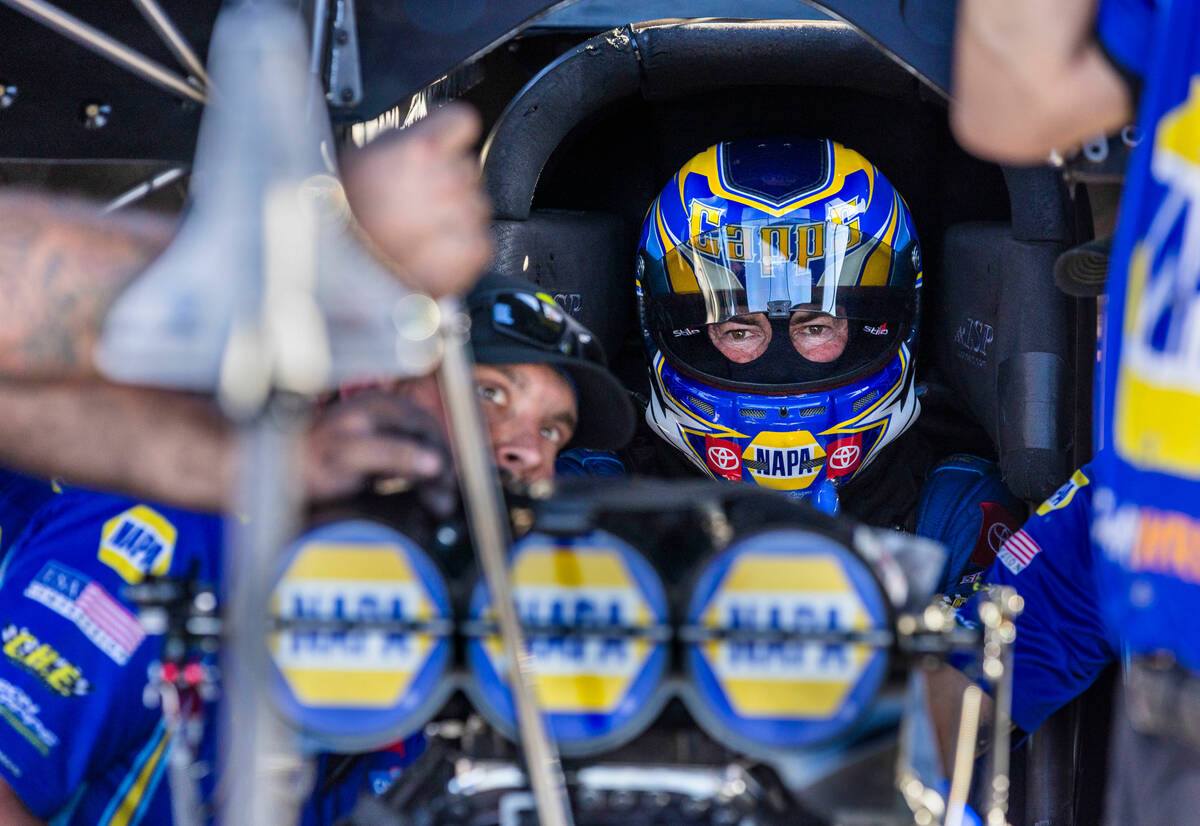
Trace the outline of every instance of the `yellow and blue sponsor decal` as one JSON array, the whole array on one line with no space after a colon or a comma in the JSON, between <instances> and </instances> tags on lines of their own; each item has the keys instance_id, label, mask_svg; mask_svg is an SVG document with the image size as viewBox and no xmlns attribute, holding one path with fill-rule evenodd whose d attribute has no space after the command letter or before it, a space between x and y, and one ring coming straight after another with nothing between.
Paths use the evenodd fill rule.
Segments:
<instances>
[{"instance_id":1,"label":"yellow and blue sponsor decal","mask_svg":"<svg viewBox=\"0 0 1200 826\"><path fill-rule=\"evenodd\" d=\"M272 690L280 709L291 722L328 751L361 750L385 745L416 730L426 722L444 693L443 679L451 657L451 641L437 626L450 620L451 610L445 579L429 557L405 536L377 523L359 520L323 525L300 538L287 550L278 581L271 597L271 614L278 621L346 623L344 628L283 627L268 637L273 666Z\"/></svg>"},{"instance_id":2,"label":"yellow and blue sponsor decal","mask_svg":"<svg viewBox=\"0 0 1200 826\"><path fill-rule=\"evenodd\" d=\"M145 504L138 504L105 521L101 529L101 537L97 556L99 560L114 570L128 583L137 584L147 575L163 576L169 571L177 539L177 530L173 523L157 511Z\"/></svg>"},{"instance_id":3,"label":"yellow and blue sponsor decal","mask_svg":"<svg viewBox=\"0 0 1200 826\"><path fill-rule=\"evenodd\" d=\"M666 627L669 613L661 580L645 559L628 544L601 531L579 537L556 537L531 533L513 548L510 572L518 615L527 628L536 695L550 731L564 753L579 754L614 745L637 734L655 711L667 664L667 641L652 631ZM469 639L467 653L476 703L500 730L511 735L516 731L516 717L506 661L498 636L491 633ZM481 581L474 590L470 612L473 621L490 621L493 614L486 585ZM571 634L571 629L590 629L590 634ZM554 629L557 633L536 633L537 627ZM620 633L603 634L605 627Z\"/></svg>"},{"instance_id":4,"label":"yellow and blue sponsor decal","mask_svg":"<svg viewBox=\"0 0 1200 826\"><path fill-rule=\"evenodd\" d=\"M715 636L686 644L686 664L700 706L693 709L698 719L719 739L747 749L812 746L846 732L869 707L887 675L887 649L862 641L783 639L777 636ZM785 632L867 632L888 628L887 602L871 572L861 559L828 537L796 529L765 531L733 543L704 567L689 601L687 624L701 632L742 631Z\"/></svg>"}]
</instances>

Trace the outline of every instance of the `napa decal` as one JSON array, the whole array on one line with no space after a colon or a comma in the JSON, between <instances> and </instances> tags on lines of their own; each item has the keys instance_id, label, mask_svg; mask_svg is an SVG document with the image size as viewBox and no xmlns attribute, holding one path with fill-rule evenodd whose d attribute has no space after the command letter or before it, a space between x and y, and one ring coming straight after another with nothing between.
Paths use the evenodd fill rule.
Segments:
<instances>
[{"instance_id":1,"label":"napa decal","mask_svg":"<svg viewBox=\"0 0 1200 826\"><path fill-rule=\"evenodd\" d=\"M526 631L536 695L552 734L566 753L580 754L634 737L657 709L657 698L667 665L667 640L656 630L665 628L668 619L665 595L658 575L636 551L615 537L599 532L581 537L526 536L514 549L510 572L516 610ZM488 631L471 639L467 653L479 705L503 732L515 733L516 719L506 657L493 625L493 612L486 586L481 581L472 598L471 619L488 623Z\"/></svg>"},{"instance_id":2,"label":"napa decal","mask_svg":"<svg viewBox=\"0 0 1200 826\"><path fill-rule=\"evenodd\" d=\"M1036 512L1037 516L1044 516L1052 511L1067 507L1073 500L1078 491L1089 484L1090 480L1082 470L1076 470L1068 482L1055 491L1050 497L1037 507Z\"/></svg>"},{"instance_id":3,"label":"napa decal","mask_svg":"<svg viewBox=\"0 0 1200 826\"><path fill-rule=\"evenodd\" d=\"M90 685L80 668L71 662L52 646L43 642L28 629L9 623L0 632L0 639L3 643L2 650L8 660L37 677L41 684L50 691L62 697L81 696L90 692Z\"/></svg>"},{"instance_id":4,"label":"napa decal","mask_svg":"<svg viewBox=\"0 0 1200 826\"><path fill-rule=\"evenodd\" d=\"M372 522L352 521L326 525L304 536L290 548L269 605L277 629L269 636L269 648L276 670L276 700L289 719L317 740L365 748L382 746L408 734L425 723L450 658L448 592L443 577L424 552L400 533Z\"/></svg>"},{"instance_id":5,"label":"napa decal","mask_svg":"<svg viewBox=\"0 0 1200 826\"><path fill-rule=\"evenodd\" d=\"M699 719L721 740L738 742L742 748L807 746L830 739L852 725L868 707L886 676L887 649L865 642L787 638L785 633L867 632L888 627L884 598L865 564L845 548L827 538L796 529L765 532L730 546L703 570L689 604L688 623L702 638L688 643L686 655L688 671L700 699Z\"/></svg>"},{"instance_id":6,"label":"napa decal","mask_svg":"<svg viewBox=\"0 0 1200 826\"><path fill-rule=\"evenodd\" d=\"M1130 256L1122 342L1114 411L1114 445L1119 455L1137 467L1200 480L1200 440L1195 427L1200 418L1200 274L1200 122L1200 77L1193 77L1187 99L1160 119L1154 137L1151 174L1167 190L1143 237Z\"/></svg>"},{"instance_id":7,"label":"napa decal","mask_svg":"<svg viewBox=\"0 0 1200 826\"><path fill-rule=\"evenodd\" d=\"M759 485L776 490L795 491L807 489L815 480L824 463L826 453L810 432L801 430L788 432L762 431L754 438L742 453L742 463L748 473Z\"/></svg>"},{"instance_id":8,"label":"napa decal","mask_svg":"<svg viewBox=\"0 0 1200 826\"><path fill-rule=\"evenodd\" d=\"M169 520L147 505L139 504L109 519L102 525L98 559L114 570L129 584L138 584L148 575L161 576L168 572L174 553L178 530Z\"/></svg>"}]
</instances>

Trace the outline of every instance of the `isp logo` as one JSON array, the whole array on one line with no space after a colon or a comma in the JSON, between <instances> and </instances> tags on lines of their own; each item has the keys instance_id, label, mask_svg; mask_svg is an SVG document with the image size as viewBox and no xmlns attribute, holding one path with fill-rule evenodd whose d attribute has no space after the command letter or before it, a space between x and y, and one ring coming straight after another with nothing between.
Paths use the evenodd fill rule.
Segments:
<instances>
[{"instance_id":1,"label":"isp logo","mask_svg":"<svg viewBox=\"0 0 1200 826\"><path fill-rule=\"evenodd\" d=\"M887 673L887 649L868 644L728 637L689 643L686 650L687 669L699 699L697 717L717 738L746 750L809 746L833 738L854 724L874 699ZM888 628L886 602L867 566L850 551L827 537L796 529L768 531L734 543L704 568L689 603L688 624L702 631L864 631Z\"/></svg>"},{"instance_id":2,"label":"isp logo","mask_svg":"<svg viewBox=\"0 0 1200 826\"><path fill-rule=\"evenodd\" d=\"M789 491L805 490L814 482L824 462L826 454L814 437L807 431L776 432L764 431L758 434L742 453L742 464L759 485L776 490Z\"/></svg>"},{"instance_id":3,"label":"isp logo","mask_svg":"<svg viewBox=\"0 0 1200 826\"><path fill-rule=\"evenodd\" d=\"M446 583L430 558L406 537L377 523L360 520L325 525L300 538L287 550L282 571L269 603L275 620L332 622L333 627L293 627L271 633L267 641L274 667L272 691L285 716L328 751L358 751L381 747L415 731L428 720L443 695L443 679L451 654L449 635L450 607ZM378 625L355 628L355 621ZM377 627L393 621L396 628Z\"/></svg>"},{"instance_id":4,"label":"isp logo","mask_svg":"<svg viewBox=\"0 0 1200 826\"><path fill-rule=\"evenodd\" d=\"M555 537L532 533L515 546L511 566L512 587L519 617L526 628L587 628L591 634L527 634L536 690L550 732L566 755L586 754L611 747L636 735L658 711L668 655L666 639L651 633L668 625L666 597L658 574L633 548L609 534L597 532L581 537ZM501 641L491 630L469 640L467 654L473 678L472 691L477 705L502 732L515 736L516 718ZM481 581L472 596L471 619L494 621L486 586ZM604 628L623 629L619 634L604 635ZM645 635L629 634L629 629L645 630Z\"/></svg>"}]
</instances>

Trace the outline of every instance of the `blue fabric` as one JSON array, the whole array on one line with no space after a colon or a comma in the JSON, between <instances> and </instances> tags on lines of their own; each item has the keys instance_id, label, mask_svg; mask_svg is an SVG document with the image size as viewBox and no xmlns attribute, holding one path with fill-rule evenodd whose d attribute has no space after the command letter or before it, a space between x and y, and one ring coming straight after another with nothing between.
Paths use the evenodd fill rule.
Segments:
<instances>
[{"instance_id":1,"label":"blue fabric","mask_svg":"<svg viewBox=\"0 0 1200 826\"><path fill-rule=\"evenodd\" d=\"M1096 574L1096 555L1089 537L1094 489L1090 466L1082 469L1036 510L1018 534L1010 538L983 578L990 584L1013 586L1025 600L1025 609L1016 621L1017 636L1013 651L1013 721L1028 733L1037 728L1048 716L1089 687L1105 667L1116 659L1117 643L1106 630L1100 611Z\"/></svg>"},{"instance_id":2,"label":"blue fabric","mask_svg":"<svg viewBox=\"0 0 1200 826\"><path fill-rule=\"evenodd\" d=\"M0 468L0 572L9 550L29 520L38 509L56 494L54 488L50 483L18 473Z\"/></svg>"},{"instance_id":3,"label":"blue fabric","mask_svg":"<svg viewBox=\"0 0 1200 826\"><path fill-rule=\"evenodd\" d=\"M1098 9L1096 27L1099 39L1111 56L1126 70L1138 76L1145 75L1154 23L1156 3L1152 0L1105 0Z\"/></svg>"},{"instance_id":4,"label":"blue fabric","mask_svg":"<svg viewBox=\"0 0 1200 826\"><path fill-rule=\"evenodd\" d=\"M1103 615L1111 634L1132 654L1169 650L1187 667L1200 671L1200 498L1200 349L1194 334L1200 312L1200 197L1195 184L1200 174L1200 4L1178 0L1151 3L1128 0L1103 0L1098 15L1098 34L1108 51L1142 74L1143 84L1138 123L1143 139L1130 158L1111 258L1101 363L1096 386L1098 455L1092 466L1094 483L1092 535L1099 551L1096 562Z\"/></svg>"},{"instance_id":5,"label":"blue fabric","mask_svg":"<svg viewBox=\"0 0 1200 826\"><path fill-rule=\"evenodd\" d=\"M555 475L561 477L602 476L622 476L628 474L624 464L615 452L579 448L575 448L561 452L556 460Z\"/></svg>"},{"instance_id":6,"label":"blue fabric","mask_svg":"<svg viewBox=\"0 0 1200 826\"><path fill-rule=\"evenodd\" d=\"M941 542L950 553L940 577L938 591L960 601L973 590L980 573L990 565L1005 539L1019 527L1025 505L1013 495L1002 482L997 465L972 455L956 454L939 463L928 474L918 502L914 533Z\"/></svg>"},{"instance_id":7,"label":"blue fabric","mask_svg":"<svg viewBox=\"0 0 1200 826\"><path fill-rule=\"evenodd\" d=\"M199 577L214 578L216 558L211 549L219 546L219 522L212 518L116 496L68 491L42 505L14 546L0 595L0 632L4 641L0 663L0 774L37 816L66 824L169 823L164 734L157 711L146 708L141 700L149 663L158 655L157 639L144 636L123 593L129 572L156 568L177 576L196 564Z\"/></svg>"}]
</instances>

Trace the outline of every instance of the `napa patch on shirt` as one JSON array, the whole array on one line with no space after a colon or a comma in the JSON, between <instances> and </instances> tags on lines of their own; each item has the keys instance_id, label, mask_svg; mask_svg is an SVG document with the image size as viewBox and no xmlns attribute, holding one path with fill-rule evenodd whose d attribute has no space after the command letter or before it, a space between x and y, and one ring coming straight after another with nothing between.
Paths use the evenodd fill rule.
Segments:
<instances>
[{"instance_id":1,"label":"napa patch on shirt","mask_svg":"<svg viewBox=\"0 0 1200 826\"><path fill-rule=\"evenodd\" d=\"M160 576L168 572L174 553L178 530L169 520L147 505L138 504L107 520L102 526L98 559L115 571L128 583L137 584L149 574Z\"/></svg>"}]
</instances>

